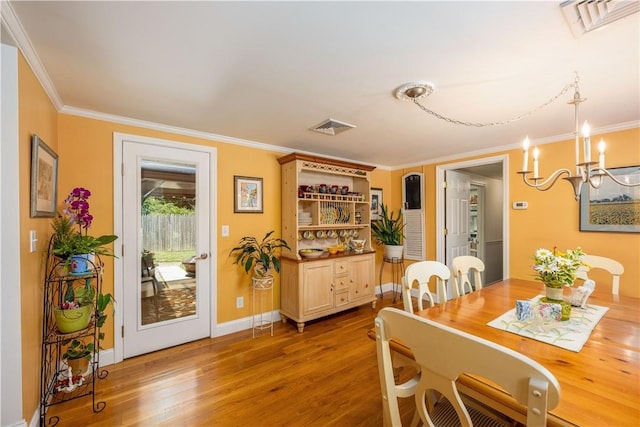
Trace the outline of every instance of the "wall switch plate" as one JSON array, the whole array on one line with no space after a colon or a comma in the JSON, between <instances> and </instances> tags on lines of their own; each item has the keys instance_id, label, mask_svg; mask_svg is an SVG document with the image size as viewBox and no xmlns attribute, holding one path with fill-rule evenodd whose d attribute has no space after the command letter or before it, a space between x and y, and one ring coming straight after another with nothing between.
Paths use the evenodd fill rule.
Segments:
<instances>
[{"instance_id":1,"label":"wall switch plate","mask_svg":"<svg viewBox=\"0 0 640 427\"><path fill-rule=\"evenodd\" d=\"M528 208L528 202L526 201L514 201L512 207L513 205L513 209L519 210L523 210Z\"/></svg>"},{"instance_id":2,"label":"wall switch plate","mask_svg":"<svg viewBox=\"0 0 640 427\"><path fill-rule=\"evenodd\" d=\"M222 225L221 229L221 233L222 237L228 237L229 235L229 225Z\"/></svg>"},{"instance_id":3,"label":"wall switch plate","mask_svg":"<svg viewBox=\"0 0 640 427\"><path fill-rule=\"evenodd\" d=\"M36 252L37 248L37 244L36 231L34 230L30 230L29 236L30 244L30 251L31 253Z\"/></svg>"},{"instance_id":4,"label":"wall switch plate","mask_svg":"<svg viewBox=\"0 0 640 427\"><path fill-rule=\"evenodd\" d=\"M237 297L236 300L236 308L243 308L244 303L243 301L243 297Z\"/></svg>"}]
</instances>

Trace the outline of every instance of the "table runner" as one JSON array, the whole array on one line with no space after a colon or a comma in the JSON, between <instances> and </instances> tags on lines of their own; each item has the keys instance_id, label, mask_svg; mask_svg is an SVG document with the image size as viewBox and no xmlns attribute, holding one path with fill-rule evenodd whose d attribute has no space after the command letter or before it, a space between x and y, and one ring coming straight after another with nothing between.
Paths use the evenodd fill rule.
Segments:
<instances>
[{"instance_id":1,"label":"table runner","mask_svg":"<svg viewBox=\"0 0 640 427\"><path fill-rule=\"evenodd\" d=\"M595 305L587 304L586 308L572 307L570 319L562 322L551 322L545 323L528 320L523 322L516 319L515 307L487 324L488 326L547 343L570 351L579 352L588 339L592 331L609 308ZM536 301L544 296L539 295L531 300Z\"/></svg>"}]
</instances>

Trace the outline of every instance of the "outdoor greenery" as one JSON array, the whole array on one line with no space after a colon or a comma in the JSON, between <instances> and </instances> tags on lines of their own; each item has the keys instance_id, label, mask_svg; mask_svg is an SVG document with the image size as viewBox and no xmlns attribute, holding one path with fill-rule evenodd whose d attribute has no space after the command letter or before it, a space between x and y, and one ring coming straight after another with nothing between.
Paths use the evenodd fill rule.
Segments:
<instances>
[{"instance_id":1,"label":"outdoor greenery","mask_svg":"<svg viewBox=\"0 0 640 427\"><path fill-rule=\"evenodd\" d=\"M154 251L154 262L158 263L179 262L187 258L189 258L195 255L193 250L188 251L157 251L159 252Z\"/></svg>"},{"instance_id":2,"label":"outdoor greenery","mask_svg":"<svg viewBox=\"0 0 640 427\"><path fill-rule=\"evenodd\" d=\"M195 211L193 209L178 206L172 202L169 202L161 198L151 196L145 199L142 205L142 215L194 215Z\"/></svg>"}]
</instances>

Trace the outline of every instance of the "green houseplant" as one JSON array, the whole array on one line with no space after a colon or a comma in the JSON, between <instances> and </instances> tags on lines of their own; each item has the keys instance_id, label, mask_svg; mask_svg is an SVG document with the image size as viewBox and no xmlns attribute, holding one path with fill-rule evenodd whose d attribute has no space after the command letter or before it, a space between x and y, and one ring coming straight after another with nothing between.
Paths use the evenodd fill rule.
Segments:
<instances>
[{"instance_id":1,"label":"green houseplant","mask_svg":"<svg viewBox=\"0 0 640 427\"><path fill-rule=\"evenodd\" d=\"M374 241L385 246L385 258L402 258L403 244L402 246L404 224L401 211L399 209L396 217L393 211L389 211L387 205L380 204L381 212L380 219L376 220L371 223L372 237Z\"/></svg>"},{"instance_id":2,"label":"green houseplant","mask_svg":"<svg viewBox=\"0 0 640 427\"><path fill-rule=\"evenodd\" d=\"M238 246L235 247L230 251L229 256L235 256L234 264L242 265L247 275L251 269L254 268L254 276L259 277L267 277L271 276L271 270L280 271L280 260L278 256L278 250L282 248L286 248L290 250L290 248L285 240L273 237L274 229L265 235L261 241L252 236L246 236L241 239Z\"/></svg>"},{"instance_id":3,"label":"green houseplant","mask_svg":"<svg viewBox=\"0 0 640 427\"><path fill-rule=\"evenodd\" d=\"M62 356L72 371L72 375L81 375L88 370L88 364L92 359L95 348L93 342L86 343L79 339L73 339Z\"/></svg>"},{"instance_id":4,"label":"green houseplant","mask_svg":"<svg viewBox=\"0 0 640 427\"><path fill-rule=\"evenodd\" d=\"M52 242L52 250L53 254L64 260L64 267L77 268L80 273L89 269L86 259L90 259L94 255L115 256L111 250L105 246L117 239L116 235L104 235L97 237L89 235L88 231L94 218L89 212L89 206L88 199L91 194L89 190L82 187L75 187L64 201L65 209L51 221L53 231Z\"/></svg>"},{"instance_id":5,"label":"green houseplant","mask_svg":"<svg viewBox=\"0 0 640 427\"><path fill-rule=\"evenodd\" d=\"M52 220L53 233L51 250L53 254L63 260L63 265L70 276L78 276L78 279L68 278L62 304L54 309L54 315L58 329L61 333L72 333L86 328L91 320L91 315L95 314L96 327L102 327L107 317L105 313L106 307L114 301L111 294L96 294L96 288L91 284L92 278L88 272L93 266L92 256L97 255L115 256L111 250L104 246L118 239L116 235L106 235L94 237L87 234L94 218L89 212L88 199L92 192L80 186L73 189L65 200L63 212ZM84 280L84 285L78 286L77 279Z\"/></svg>"}]
</instances>

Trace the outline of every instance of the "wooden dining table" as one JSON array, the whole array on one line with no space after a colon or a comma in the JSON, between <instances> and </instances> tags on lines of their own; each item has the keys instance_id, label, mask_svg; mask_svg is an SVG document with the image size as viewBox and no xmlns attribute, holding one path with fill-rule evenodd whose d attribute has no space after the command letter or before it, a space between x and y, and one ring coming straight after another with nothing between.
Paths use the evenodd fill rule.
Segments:
<instances>
[{"instance_id":1,"label":"wooden dining table","mask_svg":"<svg viewBox=\"0 0 640 427\"><path fill-rule=\"evenodd\" d=\"M530 299L544 293L544 285L538 282L515 279L508 279L428 309L416 312L416 315L441 323L502 345L529 357L546 367L559 381L561 388L560 404L549 412L549 425L569 425L614 427L623 426L640 426L640 299L614 295L597 289L589 298L588 303L610 308L593 330L588 340L578 353L506 331L491 327L486 324L515 307L516 300ZM521 422L526 422L526 410L500 388L483 379L470 375L466 375L458 380L459 389L464 393L493 407ZM411 357L411 350L399 343L392 343L394 350ZM370 331L369 336L375 340L375 334Z\"/></svg>"}]
</instances>

